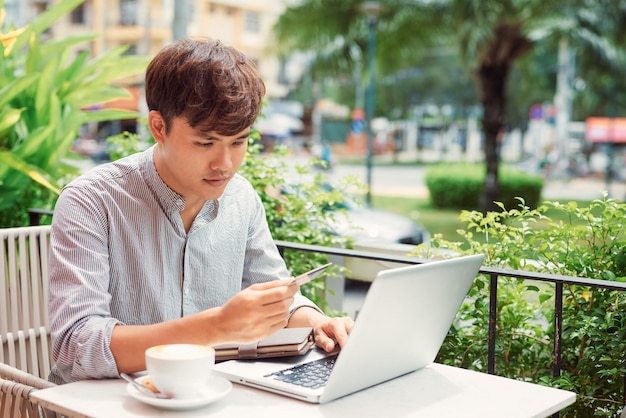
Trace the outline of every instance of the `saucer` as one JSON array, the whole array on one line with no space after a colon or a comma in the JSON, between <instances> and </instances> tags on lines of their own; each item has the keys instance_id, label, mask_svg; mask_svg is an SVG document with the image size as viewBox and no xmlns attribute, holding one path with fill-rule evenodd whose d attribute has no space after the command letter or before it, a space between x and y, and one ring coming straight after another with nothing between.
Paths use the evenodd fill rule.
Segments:
<instances>
[{"instance_id":1,"label":"saucer","mask_svg":"<svg viewBox=\"0 0 626 418\"><path fill-rule=\"evenodd\" d=\"M232 383L228 380L222 377L217 376L213 376L206 388L202 389L199 397L190 399L165 399L153 398L142 393L130 383L127 384L127 392L134 398L144 403L163 409L182 410L198 408L209 404L220 399L230 392L232 388ZM150 376L143 376L135 379L135 381L141 384L143 380Z\"/></svg>"}]
</instances>

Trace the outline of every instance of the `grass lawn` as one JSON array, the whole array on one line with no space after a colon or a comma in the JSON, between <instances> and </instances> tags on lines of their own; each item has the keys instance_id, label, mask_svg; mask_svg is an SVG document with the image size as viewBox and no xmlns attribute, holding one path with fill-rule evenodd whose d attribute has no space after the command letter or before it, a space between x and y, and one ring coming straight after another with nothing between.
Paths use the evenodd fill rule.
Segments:
<instances>
[{"instance_id":1,"label":"grass lawn","mask_svg":"<svg viewBox=\"0 0 626 418\"><path fill-rule=\"evenodd\" d=\"M460 211L455 209L439 209L432 206L429 199L420 199L404 197L397 197L372 195L372 206L401 214L410 217L418 223L424 226L431 234L440 233L446 240L455 241L459 239L456 230L465 226L458 218Z\"/></svg>"},{"instance_id":2,"label":"grass lawn","mask_svg":"<svg viewBox=\"0 0 626 418\"><path fill-rule=\"evenodd\" d=\"M443 209L435 208L427 197L426 199L372 195L372 206L402 214L410 217L418 223L423 225L432 235L436 233L442 234L444 239L450 241L457 241L461 238L456 231L465 228L465 224L458 219L461 210L455 209ZM554 220L561 220L566 221L560 211L549 211L545 214ZM591 201L576 201L578 207L588 207ZM565 203L568 201L559 201Z\"/></svg>"}]
</instances>

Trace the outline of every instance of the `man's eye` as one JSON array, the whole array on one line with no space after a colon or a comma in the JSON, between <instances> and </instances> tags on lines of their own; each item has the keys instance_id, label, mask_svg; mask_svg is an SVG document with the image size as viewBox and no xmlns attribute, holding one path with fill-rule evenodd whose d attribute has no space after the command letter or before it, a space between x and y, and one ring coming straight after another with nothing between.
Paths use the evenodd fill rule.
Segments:
<instances>
[{"instance_id":1,"label":"man's eye","mask_svg":"<svg viewBox=\"0 0 626 418\"><path fill-rule=\"evenodd\" d=\"M197 144L203 147L208 147L213 145L213 142L208 142L204 143L201 142Z\"/></svg>"}]
</instances>

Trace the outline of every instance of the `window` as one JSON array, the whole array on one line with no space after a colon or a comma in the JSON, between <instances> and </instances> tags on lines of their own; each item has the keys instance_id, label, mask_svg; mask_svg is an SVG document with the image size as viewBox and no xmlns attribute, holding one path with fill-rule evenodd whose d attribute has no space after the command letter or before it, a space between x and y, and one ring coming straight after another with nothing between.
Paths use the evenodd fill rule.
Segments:
<instances>
[{"instance_id":1,"label":"window","mask_svg":"<svg viewBox=\"0 0 626 418\"><path fill-rule=\"evenodd\" d=\"M74 9L72 11L70 16L71 22L72 24L81 25L86 23L85 20L85 7L84 3L82 3Z\"/></svg>"},{"instance_id":2,"label":"window","mask_svg":"<svg viewBox=\"0 0 626 418\"><path fill-rule=\"evenodd\" d=\"M138 24L138 4L137 0L120 0L120 24L123 26L133 26Z\"/></svg>"},{"instance_id":3,"label":"window","mask_svg":"<svg viewBox=\"0 0 626 418\"><path fill-rule=\"evenodd\" d=\"M261 29L260 14L256 12L246 11L245 14L245 18L244 27L246 32L253 33L260 33Z\"/></svg>"}]
</instances>

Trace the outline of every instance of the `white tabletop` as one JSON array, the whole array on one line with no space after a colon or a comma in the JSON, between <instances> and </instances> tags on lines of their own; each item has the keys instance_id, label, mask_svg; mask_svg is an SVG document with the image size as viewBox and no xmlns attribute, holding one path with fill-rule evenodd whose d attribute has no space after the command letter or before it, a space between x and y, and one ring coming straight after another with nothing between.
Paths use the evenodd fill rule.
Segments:
<instances>
[{"instance_id":1,"label":"white tabletop","mask_svg":"<svg viewBox=\"0 0 626 418\"><path fill-rule=\"evenodd\" d=\"M234 384L231 392L221 399L200 409L185 411L167 411L146 405L130 396L126 390L127 383L121 380L91 380L78 382L33 392L30 397L38 399L42 405L72 417L142 417L151 416L174 417L217 417L292 418L296 416L307 417L342 418L353 416L378 418L382 416L410 418L474 417L481 418L506 416L512 418L546 417L573 403L577 395L571 392L438 364L433 364L423 369L323 405L313 404Z\"/></svg>"}]
</instances>

